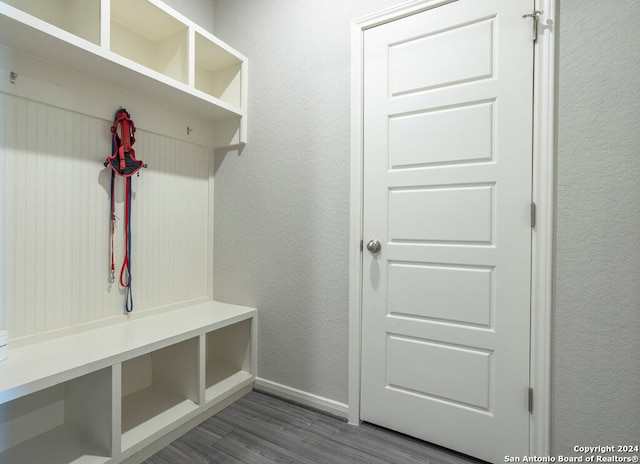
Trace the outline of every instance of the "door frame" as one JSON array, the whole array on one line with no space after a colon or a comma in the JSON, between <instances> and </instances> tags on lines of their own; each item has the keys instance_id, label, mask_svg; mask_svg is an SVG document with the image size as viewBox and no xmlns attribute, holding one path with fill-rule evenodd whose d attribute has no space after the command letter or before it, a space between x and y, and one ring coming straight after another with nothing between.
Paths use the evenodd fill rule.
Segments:
<instances>
[{"instance_id":1,"label":"door frame","mask_svg":"<svg viewBox=\"0 0 640 464\"><path fill-rule=\"evenodd\" d=\"M551 336L554 248L555 184L555 149L556 127L555 123L557 12L558 0L535 0L535 9L540 10L539 34L534 52L533 158L532 198L536 205L536 223L532 231L530 386L534 389L534 399L530 416L529 455L547 456L550 452L551 390ZM362 295L362 252L361 248L363 227L363 84L364 32L368 29L458 0L415 0L354 20L351 28L351 162L350 223L349 327L348 420L352 425L360 423Z\"/></svg>"}]
</instances>

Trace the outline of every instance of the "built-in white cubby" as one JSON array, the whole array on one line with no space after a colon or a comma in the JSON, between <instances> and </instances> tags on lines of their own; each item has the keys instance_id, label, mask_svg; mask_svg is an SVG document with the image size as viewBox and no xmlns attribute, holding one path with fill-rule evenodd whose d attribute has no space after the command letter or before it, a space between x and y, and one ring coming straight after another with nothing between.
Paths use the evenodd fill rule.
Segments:
<instances>
[{"instance_id":1,"label":"built-in white cubby","mask_svg":"<svg viewBox=\"0 0 640 464\"><path fill-rule=\"evenodd\" d=\"M235 106L242 106L242 61L238 57L228 51L219 43L196 31L195 36L195 88L205 93Z\"/></svg>"},{"instance_id":2,"label":"built-in white cubby","mask_svg":"<svg viewBox=\"0 0 640 464\"><path fill-rule=\"evenodd\" d=\"M216 302L207 302L183 308L146 316L16 348L10 346L8 359L0 363L0 463L5 464L105 464L117 464L130 459L181 428L202 421L225 405L250 391L256 378L255 329L257 313L255 309Z\"/></svg>"},{"instance_id":3,"label":"built-in white cubby","mask_svg":"<svg viewBox=\"0 0 640 464\"><path fill-rule=\"evenodd\" d=\"M212 133L219 134L219 140L213 142L214 148L246 143L247 58L159 0L0 0L0 44L43 60L99 79L147 97L168 107L182 110L214 125ZM18 75L22 74L20 69L12 69Z\"/></svg>"},{"instance_id":4,"label":"built-in white cubby","mask_svg":"<svg viewBox=\"0 0 640 464\"><path fill-rule=\"evenodd\" d=\"M28 14L54 26L77 36L98 45L100 44L100 37L101 5L100 0L4 0L5 3L21 10Z\"/></svg>"},{"instance_id":5,"label":"built-in white cubby","mask_svg":"<svg viewBox=\"0 0 640 464\"><path fill-rule=\"evenodd\" d=\"M122 450L126 449L161 431L198 408L199 401L199 374L198 339L194 338L129 360L123 363L121 368L122 382Z\"/></svg>"},{"instance_id":6,"label":"built-in white cubby","mask_svg":"<svg viewBox=\"0 0 640 464\"><path fill-rule=\"evenodd\" d=\"M32 464L36 463L59 464L96 464L108 462L112 453L112 383L111 368L105 368L97 371L35 392L0 405L0 461L4 464Z\"/></svg>"},{"instance_id":7,"label":"built-in white cubby","mask_svg":"<svg viewBox=\"0 0 640 464\"><path fill-rule=\"evenodd\" d=\"M168 77L187 84L188 80L189 29L185 23L178 20L154 4L146 0L111 0L110 45L111 51L154 70Z\"/></svg>"},{"instance_id":8,"label":"built-in white cubby","mask_svg":"<svg viewBox=\"0 0 640 464\"><path fill-rule=\"evenodd\" d=\"M206 401L212 400L228 389L228 386L251 378L252 352L252 341L253 320L249 319L228 326L206 334L206 365L205 373Z\"/></svg>"}]
</instances>

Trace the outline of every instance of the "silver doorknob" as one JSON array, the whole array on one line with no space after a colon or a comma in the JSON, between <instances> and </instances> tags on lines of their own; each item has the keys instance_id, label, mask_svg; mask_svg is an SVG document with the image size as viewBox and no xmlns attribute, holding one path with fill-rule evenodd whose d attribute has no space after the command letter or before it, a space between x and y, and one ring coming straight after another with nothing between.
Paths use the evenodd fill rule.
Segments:
<instances>
[{"instance_id":1,"label":"silver doorknob","mask_svg":"<svg viewBox=\"0 0 640 464\"><path fill-rule=\"evenodd\" d=\"M374 239L375 240L371 240L367 243L366 247L368 251L374 254L379 253L381 250L381 244L379 241Z\"/></svg>"}]
</instances>

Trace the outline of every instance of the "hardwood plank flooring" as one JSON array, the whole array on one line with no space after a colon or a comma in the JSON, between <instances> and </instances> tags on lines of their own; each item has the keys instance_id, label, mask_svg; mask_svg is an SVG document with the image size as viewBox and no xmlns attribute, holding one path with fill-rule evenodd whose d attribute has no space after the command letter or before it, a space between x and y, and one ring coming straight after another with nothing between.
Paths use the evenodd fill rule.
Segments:
<instances>
[{"instance_id":1,"label":"hardwood plank flooring","mask_svg":"<svg viewBox=\"0 0 640 464\"><path fill-rule=\"evenodd\" d=\"M146 460L143 464L269 464L273 463L310 464L482 464L484 462L369 424L352 426L340 419L261 393L254 391L201 424Z\"/></svg>"}]
</instances>

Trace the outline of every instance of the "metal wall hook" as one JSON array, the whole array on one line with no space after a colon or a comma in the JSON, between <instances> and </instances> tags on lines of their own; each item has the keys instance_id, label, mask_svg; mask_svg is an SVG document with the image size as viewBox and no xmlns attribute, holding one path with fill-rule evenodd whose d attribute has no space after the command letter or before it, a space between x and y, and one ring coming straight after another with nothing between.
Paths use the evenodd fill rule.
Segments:
<instances>
[{"instance_id":1,"label":"metal wall hook","mask_svg":"<svg viewBox=\"0 0 640 464\"><path fill-rule=\"evenodd\" d=\"M10 73L10 84L15 86L18 75L16 72L12 71Z\"/></svg>"}]
</instances>

